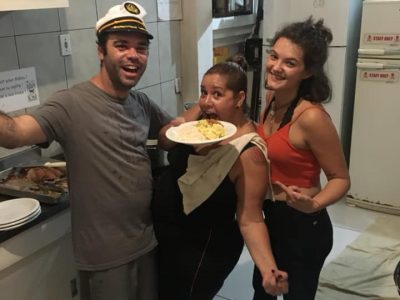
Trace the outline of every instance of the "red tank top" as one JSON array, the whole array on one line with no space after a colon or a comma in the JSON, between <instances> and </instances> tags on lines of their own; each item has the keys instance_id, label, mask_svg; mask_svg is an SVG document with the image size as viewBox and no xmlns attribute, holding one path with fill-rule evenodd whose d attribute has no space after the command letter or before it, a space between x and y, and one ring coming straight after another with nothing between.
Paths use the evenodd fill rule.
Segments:
<instances>
[{"instance_id":1,"label":"red tank top","mask_svg":"<svg viewBox=\"0 0 400 300\"><path fill-rule=\"evenodd\" d=\"M286 185L294 185L307 188L315 186L319 184L321 168L317 160L311 150L307 149L297 149L289 142L289 131L290 127L305 110L316 108L325 111L322 106L315 106L304 109L297 117L268 137L265 135L264 128L264 117L261 122L257 127L257 132L266 142L268 150L268 154L271 164L271 178L272 182L279 181Z\"/></svg>"}]
</instances>

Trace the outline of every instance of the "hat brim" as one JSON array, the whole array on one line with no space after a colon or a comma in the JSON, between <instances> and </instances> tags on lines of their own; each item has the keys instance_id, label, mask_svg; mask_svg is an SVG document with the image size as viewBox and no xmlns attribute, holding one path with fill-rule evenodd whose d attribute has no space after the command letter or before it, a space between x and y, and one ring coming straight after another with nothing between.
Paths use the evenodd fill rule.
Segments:
<instances>
[{"instance_id":1,"label":"hat brim","mask_svg":"<svg viewBox=\"0 0 400 300\"><path fill-rule=\"evenodd\" d=\"M100 34L98 31L97 35L100 36L107 33L127 32L130 33L139 33L145 35L148 39L152 39L154 38L153 35L148 32L137 28L124 27L122 28L109 28L100 32Z\"/></svg>"}]
</instances>

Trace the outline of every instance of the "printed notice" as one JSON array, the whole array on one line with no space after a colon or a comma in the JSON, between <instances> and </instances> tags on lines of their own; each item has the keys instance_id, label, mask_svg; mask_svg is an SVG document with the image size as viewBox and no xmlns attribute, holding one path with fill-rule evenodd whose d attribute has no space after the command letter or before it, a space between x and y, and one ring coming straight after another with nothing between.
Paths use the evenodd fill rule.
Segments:
<instances>
[{"instance_id":1,"label":"printed notice","mask_svg":"<svg viewBox=\"0 0 400 300\"><path fill-rule=\"evenodd\" d=\"M381 70L383 71L375 70L373 71L364 71L360 73L360 79L366 81L375 81L394 82L398 82L399 78L399 72L395 71L389 71Z\"/></svg>"},{"instance_id":2,"label":"printed notice","mask_svg":"<svg viewBox=\"0 0 400 300\"><path fill-rule=\"evenodd\" d=\"M37 84L36 75L34 67L19 69L10 71L0 72L0 109L6 113L11 112L40 104Z\"/></svg>"},{"instance_id":3,"label":"printed notice","mask_svg":"<svg viewBox=\"0 0 400 300\"><path fill-rule=\"evenodd\" d=\"M364 43L369 44L396 44L400 43L400 34L398 33L393 34L381 33L368 33L364 34Z\"/></svg>"},{"instance_id":4,"label":"printed notice","mask_svg":"<svg viewBox=\"0 0 400 300\"><path fill-rule=\"evenodd\" d=\"M164 21L171 20L181 20L182 18L182 7L181 0L157 0L158 16L159 19Z\"/></svg>"}]
</instances>

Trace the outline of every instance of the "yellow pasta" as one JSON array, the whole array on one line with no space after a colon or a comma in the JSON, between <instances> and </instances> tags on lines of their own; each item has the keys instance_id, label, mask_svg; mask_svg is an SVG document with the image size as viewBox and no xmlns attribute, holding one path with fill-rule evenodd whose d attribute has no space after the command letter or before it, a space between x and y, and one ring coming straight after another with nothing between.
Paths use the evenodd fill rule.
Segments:
<instances>
[{"instance_id":1,"label":"yellow pasta","mask_svg":"<svg viewBox=\"0 0 400 300\"><path fill-rule=\"evenodd\" d=\"M196 127L205 138L207 140L211 140L215 139L220 138L226 135L226 130L222 124L216 120L212 119L202 119L197 122Z\"/></svg>"}]
</instances>

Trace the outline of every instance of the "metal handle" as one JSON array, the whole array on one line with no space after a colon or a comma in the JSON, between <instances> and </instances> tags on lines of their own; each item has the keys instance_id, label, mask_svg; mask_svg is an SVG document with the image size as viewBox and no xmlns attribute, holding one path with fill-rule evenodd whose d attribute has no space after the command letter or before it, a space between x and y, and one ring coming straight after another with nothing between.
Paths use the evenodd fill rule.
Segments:
<instances>
[{"instance_id":1,"label":"metal handle","mask_svg":"<svg viewBox=\"0 0 400 300\"><path fill-rule=\"evenodd\" d=\"M381 49L363 49L361 48L357 50L360 55L399 55L400 53L400 48L396 48L388 49L387 48Z\"/></svg>"},{"instance_id":2,"label":"metal handle","mask_svg":"<svg viewBox=\"0 0 400 300\"><path fill-rule=\"evenodd\" d=\"M357 64L357 68L362 69L398 69L400 68L400 64L387 64L372 62L358 62Z\"/></svg>"},{"instance_id":3,"label":"metal handle","mask_svg":"<svg viewBox=\"0 0 400 300\"><path fill-rule=\"evenodd\" d=\"M66 162L47 162L42 166L49 167L66 167Z\"/></svg>"}]
</instances>

